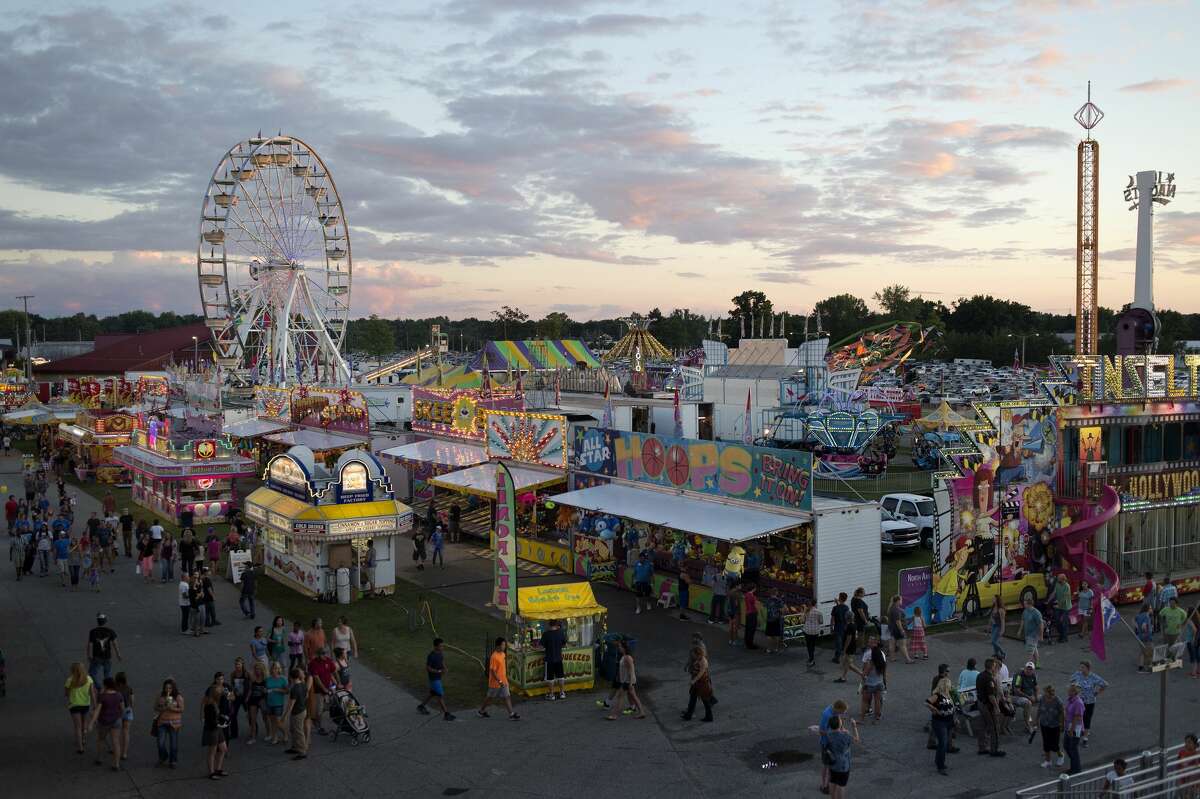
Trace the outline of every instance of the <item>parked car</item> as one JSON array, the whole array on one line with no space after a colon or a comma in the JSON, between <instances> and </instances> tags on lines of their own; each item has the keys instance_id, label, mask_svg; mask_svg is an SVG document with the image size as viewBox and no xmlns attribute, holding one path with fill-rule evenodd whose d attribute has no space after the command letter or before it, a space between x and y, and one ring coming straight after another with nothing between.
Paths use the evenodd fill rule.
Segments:
<instances>
[{"instance_id":1,"label":"parked car","mask_svg":"<svg viewBox=\"0 0 1200 799\"><path fill-rule=\"evenodd\" d=\"M921 534L916 525L884 509L881 509L881 543L882 551L886 553L913 550L921 545Z\"/></svg>"},{"instance_id":2,"label":"parked car","mask_svg":"<svg viewBox=\"0 0 1200 799\"><path fill-rule=\"evenodd\" d=\"M881 506L885 511L902 518L916 526L920 534L921 545L932 550L934 522L936 515L936 507L932 498L922 495L907 493L886 494L880 501Z\"/></svg>"}]
</instances>

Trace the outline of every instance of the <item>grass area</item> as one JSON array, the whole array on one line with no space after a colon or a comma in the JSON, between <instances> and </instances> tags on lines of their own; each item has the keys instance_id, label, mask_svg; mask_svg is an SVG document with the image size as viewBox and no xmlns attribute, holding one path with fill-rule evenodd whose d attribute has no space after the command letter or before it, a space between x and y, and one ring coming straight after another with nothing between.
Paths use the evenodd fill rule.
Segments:
<instances>
[{"instance_id":1,"label":"grass area","mask_svg":"<svg viewBox=\"0 0 1200 799\"><path fill-rule=\"evenodd\" d=\"M470 707L481 702L485 680L481 662L495 637L506 634L504 621L406 581L399 580L393 597L362 600L348 606L318 604L279 582L266 578L259 581L258 598L290 622L299 619L307 626L312 618L321 617L327 630L335 626L338 615L346 615L358 639L361 659L374 670L423 698L426 686L425 658L429 651L434 633L427 618L420 627L411 622L410 616L427 601L432 614L436 634L446 640L445 661L448 673L444 682L447 704L453 709Z\"/></svg>"},{"instance_id":2,"label":"grass area","mask_svg":"<svg viewBox=\"0 0 1200 799\"><path fill-rule=\"evenodd\" d=\"M883 553L881 560L881 587L880 591L881 601L881 606L886 607L892 596L898 595L898 571L907 568L926 566L931 566L931 552L923 547L909 552Z\"/></svg>"}]
</instances>

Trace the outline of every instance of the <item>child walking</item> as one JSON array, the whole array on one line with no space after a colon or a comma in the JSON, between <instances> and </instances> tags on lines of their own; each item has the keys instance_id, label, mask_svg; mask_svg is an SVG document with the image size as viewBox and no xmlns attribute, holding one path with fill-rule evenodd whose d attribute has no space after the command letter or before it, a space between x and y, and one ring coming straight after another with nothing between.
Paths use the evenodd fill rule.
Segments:
<instances>
[{"instance_id":1,"label":"child walking","mask_svg":"<svg viewBox=\"0 0 1200 799\"><path fill-rule=\"evenodd\" d=\"M912 657L927 660L928 654L925 626L922 607L918 605L914 609L910 633L910 647Z\"/></svg>"}]
</instances>

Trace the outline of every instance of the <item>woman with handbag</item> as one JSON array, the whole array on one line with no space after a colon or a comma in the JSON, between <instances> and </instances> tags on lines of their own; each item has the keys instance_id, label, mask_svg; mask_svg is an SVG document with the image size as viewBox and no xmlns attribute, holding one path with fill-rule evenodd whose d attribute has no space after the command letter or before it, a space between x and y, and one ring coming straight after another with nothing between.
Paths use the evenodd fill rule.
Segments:
<instances>
[{"instance_id":1,"label":"woman with handbag","mask_svg":"<svg viewBox=\"0 0 1200 799\"><path fill-rule=\"evenodd\" d=\"M950 695L951 688L949 678L943 677L937 683L931 696L925 702L931 713L931 726L936 743L935 765L939 774L945 776L949 775L946 767L946 755L949 749L951 732L953 731L955 707Z\"/></svg>"},{"instance_id":2,"label":"woman with handbag","mask_svg":"<svg viewBox=\"0 0 1200 799\"><path fill-rule=\"evenodd\" d=\"M158 755L158 766L166 766L172 769L176 768L178 756L178 741L184 707L184 701L173 678L168 678L163 682L160 696L156 698L154 709L155 714L151 726L151 734L157 739Z\"/></svg>"},{"instance_id":3,"label":"woman with handbag","mask_svg":"<svg viewBox=\"0 0 1200 799\"><path fill-rule=\"evenodd\" d=\"M701 721L708 722L714 721L712 710L712 701L713 689L709 669L709 664L701 647L694 646L691 651L691 659L689 670L691 677L689 688L689 701L686 709L681 716L683 720L692 720L698 698L704 706L705 715Z\"/></svg>"}]
</instances>

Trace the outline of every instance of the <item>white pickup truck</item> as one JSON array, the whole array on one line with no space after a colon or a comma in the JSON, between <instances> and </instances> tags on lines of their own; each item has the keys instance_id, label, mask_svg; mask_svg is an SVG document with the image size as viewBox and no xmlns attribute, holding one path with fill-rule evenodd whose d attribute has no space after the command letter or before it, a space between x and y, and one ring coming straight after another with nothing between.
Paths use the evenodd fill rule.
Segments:
<instances>
[{"instance_id":1,"label":"white pickup truck","mask_svg":"<svg viewBox=\"0 0 1200 799\"><path fill-rule=\"evenodd\" d=\"M919 532L921 545L932 549L934 523L936 515L936 507L933 499L927 496L908 493L887 494L879 501L883 510L896 517L902 518L915 526Z\"/></svg>"}]
</instances>

